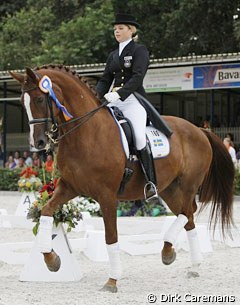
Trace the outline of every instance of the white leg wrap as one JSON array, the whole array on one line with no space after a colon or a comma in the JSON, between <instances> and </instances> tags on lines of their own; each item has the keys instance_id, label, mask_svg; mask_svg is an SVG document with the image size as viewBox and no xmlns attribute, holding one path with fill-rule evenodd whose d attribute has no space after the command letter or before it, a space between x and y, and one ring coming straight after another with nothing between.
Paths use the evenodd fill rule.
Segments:
<instances>
[{"instance_id":1,"label":"white leg wrap","mask_svg":"<svg viewBox=\"0 0 240 305\"><path fill-rule=\"evenodd\" d=\"M189 245L191 257L191 261L193 266L200 265L200 264L202 260L202 254L200 248L197 232L196 228L186 232L188 233L187 234Z\"/></svg>"},{"instance_id":2,"label":"white leg wrap","mask_svg":"<svg viewBox=\"0 0 240 305\"><path fill-rule=\"evenodd\" d=\"M165 234L163 240L172 244L173 245L174 245L176 241L179 234L184 227L188 221L188 219L185 215L181 214L179 214L177 218L173 223Z\"/></svg>"},{"instance_id":3,"label":"white leg wrap","mask_svg":"<svg viewBox=\"0 0 240 305\"><path fill-rule=\"evenodd\" d=\"M37 246L40 252L45 253L50 253L52 249L52 231L53 221L53 217L45 216L41 216L40 219L40 224L38 229L37 240Z\"/></svg>"},{"instance_id":4,"label":"white leg wrap","mask_svg":"<svg viewBox=\"0 0 240 305\"><path fill-rule=\"evenodd\" d=\"M110 268L109 278L111 278L117 280L121 278L122 273L122 269L120 257L120 253L118 241L117 243L109 245L106 245L108 253L109 258Z\"/></svg>"}]
</instances>

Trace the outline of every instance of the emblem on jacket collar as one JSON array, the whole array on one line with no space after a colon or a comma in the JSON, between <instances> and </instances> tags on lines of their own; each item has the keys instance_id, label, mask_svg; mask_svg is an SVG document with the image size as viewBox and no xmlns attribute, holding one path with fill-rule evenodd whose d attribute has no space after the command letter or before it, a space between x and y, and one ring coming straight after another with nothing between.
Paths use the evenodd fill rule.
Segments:
<instances>
[{"instance_id":1,"label":"emblem on jacket collar","mask_svg":"<svg viewBox=\"0 0 240 305\"><path fill-rule=\"evenodd\" d=\"M132 56L125 56L124 59L124 67L128 68L132 66L131 65Z\"/></svg>"}]
</instances>

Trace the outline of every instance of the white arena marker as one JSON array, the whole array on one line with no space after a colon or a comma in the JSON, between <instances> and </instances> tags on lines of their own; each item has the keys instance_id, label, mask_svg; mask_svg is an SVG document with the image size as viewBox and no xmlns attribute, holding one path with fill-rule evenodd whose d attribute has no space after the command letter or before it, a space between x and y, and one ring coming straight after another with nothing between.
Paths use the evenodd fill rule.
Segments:
<instances>
[{"instance_id":1,"label":"white arena marker","mask_svg":"<svg viewBox=\"0 0 240 305\"><path fill-rule=\"evenodd\" d=\"M79 264L73 255L69 242L62 225L60 225L53 230L53 247L54 251L58 254L61 260L61 267L57 272L53 272L49 271L44 261L44 257L39 251L37 246L37 242L35 242L30 254L29 258L23 269L19 281L48 282L61 282L76 281L80 281L83 275Z\"/></svg>"}]
</instances>

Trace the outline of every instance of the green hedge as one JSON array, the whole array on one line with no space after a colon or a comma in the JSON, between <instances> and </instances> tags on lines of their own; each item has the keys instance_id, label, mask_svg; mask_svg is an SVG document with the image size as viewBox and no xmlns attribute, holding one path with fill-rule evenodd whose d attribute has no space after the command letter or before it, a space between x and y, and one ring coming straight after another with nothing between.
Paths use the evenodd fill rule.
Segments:
<instances>
[{"instance_id":1,"label":"green hedge","mask_svg":"<svg viewBox=\"0 0 240 305\"><path fill-rule=\"evenodd\" d=\"M18 189L17 181L19 180L19 174L20 174L22 170L20 169L16 169L12 170L8 169L0 169L0 191L17 191ZM235 180L235 195L240 195L240 171L236 169ZM43 175L44 173L42 169L37 169L39 179L40 178L43 182ZM45 178L47 183L49 182L51 178L52 178L51 173L45 172ZM58 172L56 176L59 176Z\"/></svg>"},{"instance_id":2,"label":"green hedge","mask_svg":"<svg viewBox=\"0 0 240 305\"><path fill-rule=\"evenodd\" d=\"M21 171L22 170L18 170L0 169L0 190L12 191L16 191L18 190L18 186L17 182L19 179L19 174Z\"/></svg>"}]
</instances>

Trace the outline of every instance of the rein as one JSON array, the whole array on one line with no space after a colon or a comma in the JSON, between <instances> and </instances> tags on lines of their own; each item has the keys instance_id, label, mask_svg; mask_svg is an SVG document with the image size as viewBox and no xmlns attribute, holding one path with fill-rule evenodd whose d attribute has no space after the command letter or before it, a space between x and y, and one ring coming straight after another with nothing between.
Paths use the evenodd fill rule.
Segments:
<instances>
[{"instance_id":1,"label":"rein","mask_svg":"<svg viewBox=\"0 0 240 305\"><path fill-rule=\"evenodd\" d=\"M80 121L77 125L71 128L71 129L64 133L56 139L53 138L50 133L47 132L46 134L53 143L56 144L63 138L81 126L85 123L97 112L108 104L108 101L105 100L101 105L87 113L82 116L72 119L57 126L59 128L75 122L78 121Z\"/></svg>"}]
</instances>

